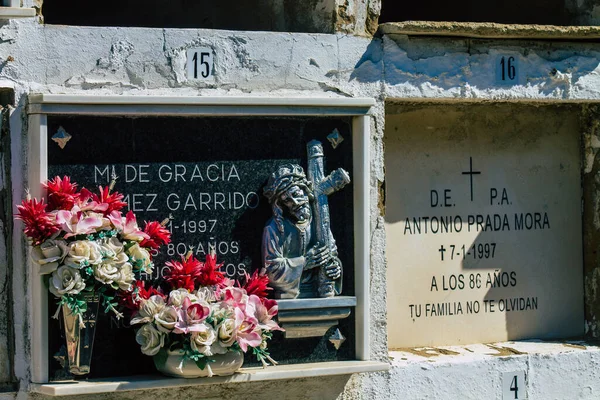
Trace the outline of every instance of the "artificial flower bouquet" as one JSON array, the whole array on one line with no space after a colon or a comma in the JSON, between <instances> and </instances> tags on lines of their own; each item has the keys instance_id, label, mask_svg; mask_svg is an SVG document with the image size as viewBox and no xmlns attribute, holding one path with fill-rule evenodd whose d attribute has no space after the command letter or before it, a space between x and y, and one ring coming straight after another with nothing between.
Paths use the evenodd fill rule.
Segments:
<instances>
[{"instance_id":1,"label":"artificial flower bouquet","mask_svg":"<svg viewBox=\"0 0 600 400\"><path fill-rule=\"evenodd\" d=\"M172 375L189 377L212 376L216 364L211 365L219 356L236 352L240 354L242 360L233 369L238 369L243 362L243 353L251 349L257 359L267 366L268 362L276 364L267 351L267 342L272 336L272 331L282 330L273 319L278 309L276 301L267 299L268 277L255 273L251 276L247 275L244 285L235 284L233 280L227 279L219 270L222 265L217 265L215 252L212 248L203 263L197 260L190 251L178 261L167 262L168 269L163 278L162 286L146 288L142 282L137 282L124 300L124 304L135 311L130 323L138 326L136 340L140 344L142 353L153 357L159 371ZM178 371L166 371L160 368L166 363L166 358L174 354L178 356L175 366ZM204 372L189 376L182 373L185 366ZM230 375L233 371L222 373L214 371L214 375Z\"/></svg>"},{"instance_id":2,"label":"artificial flower bouquet","mask_svg":"<svg viewBox=\"0 0 600 400\"><path fill-rule=\"evenodd\" d=\"M77 185L66 176L62 179L58 176L43 185L47 191L47 204L41 199L27 197L18 208L19 213L16 217L24 222L24 233L31 239L33 247L31 255L34 262L39 265L39 273L49 275L48 283L50 292L60 299L56 317L62 306L67 306L71 313L78 316L80 329L85 327L82 315L86 310L90 295L98 297L106 313L114 312L119 319L123 315L117 310L115 297L118 292L130 290L135 280L135 272L152 273L153 266L151 252L170 241L170 232L164 226L166 222L148 222L143 230L139 228L134 213L130 211L123 215L122 210L126 205L122 194L112 191L116 176L108 187L99 186L99 193L93 193L84 188L78 190Z\"/></svg>"}]
</instances>

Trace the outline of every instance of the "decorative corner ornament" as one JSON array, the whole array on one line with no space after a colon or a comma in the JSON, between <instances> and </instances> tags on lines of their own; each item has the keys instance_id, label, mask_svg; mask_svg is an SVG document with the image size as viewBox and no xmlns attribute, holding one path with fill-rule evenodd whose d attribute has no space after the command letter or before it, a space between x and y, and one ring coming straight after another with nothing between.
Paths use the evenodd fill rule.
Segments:
<instances>
[{"instance_id":1,"label":"decorative corner ornament","mask_svg":"<svg viewBox=\"0 0 600 400\"><path fill-rule=\"evenodd\" d=\"M336 127L336 129L334 129L332 133L327 136L327 138L331 144L333 148L334 149L335 149L342 143L344 139L343 137L339 132Z\"/></svg>"},{"instance_id":2,"label":"decorative corner ornament","mask_svg":"<svg viewBox=\"0 0 600 400\"><path fill-rule=\"evenodd\" d=\"M334 333L330 336L329 341L333 344L337 351L338 350L346 340L346 337L344 336L343 335L339 329L340 328L337 328Z\"/></svg>"},{"instance_id":3,"label":"decorative corner ornament","mask_svg":"<svg viewBox=\"0 0 600 400\"><path fill-rule=\"evenodd\" d=\"M72 138L72 135L71 135L67 132L65 130L62 126L60 126L57 132L52 136L52 140L56 142L62 150L66 146L67 142Z\"/></svg>"}]
</instances>

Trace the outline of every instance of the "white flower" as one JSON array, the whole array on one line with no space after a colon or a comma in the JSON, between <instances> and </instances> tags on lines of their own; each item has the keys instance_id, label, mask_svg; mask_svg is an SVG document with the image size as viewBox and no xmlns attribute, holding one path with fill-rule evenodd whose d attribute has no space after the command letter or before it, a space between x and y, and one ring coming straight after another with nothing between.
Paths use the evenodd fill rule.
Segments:
<instances>
[{"instance_id":1,"label":"white flower","mask_svg":"<svg viewBox=\"0 0 600 400\"><path fill-rule=\"evenodd\" d=\"M195 293L199 301L215 302L216 298L215 291L209 287L200 287Z\"/></svg>"},{"instance_id":2,"label":"white flower","mask_svg":"<svg viewBox=\"0 0 600 400\"><path fill-rule=\"evenodd\" d=\"M133 272L132 267L130 263L125 263L120 266L119 271L119 276L113 281L118 285L119 289L127 291L131 289L132 284L135 279L135 276Z\"/></svg>"},{"instance_id":3,"label":"white flower","mask_svg":"<svg viewBox=\"0 0 600 400\"><path fill-rule=\"evenodd\" d=\"M110 247L103 243L99 243L99 249L103 260L113 260L117 257L117 253Z\"/></svg>"},{"instance_id":4,"label":"white flower","mask_svg":"<svg viewBox=\"0 0 600 400\"><path fill-rule=\"evenodd\" d=\"M131 265L128 257L123 251L123 245L115 238L104 238L99 245L99 250L102 256L102 260L100 264L94 266L94 275L97 280L105 284L111 284L116 283L118 287L124 290L128 290L134 278Z\"/></svg>"},{"instance_id":5,"label":"white flower","mask_svg":"<svg viewBox=\"0 0 600 400\"><path fill-rule=\"evenodd\" d=\"M159 351L164 345L165 338L165 334L159 331L154 327L152 323L146 323L137 331L136 336L136 342L141 346L141 350L143 354L150 356L156 355Z\"/></svg>"},{"instance_id":6,"label":"white flower","mask_svg":"<svg viewBox=\"0 0 600 400\"><path fill-rule=\"evenodd\" d=\"M116 255L118 255L124 251L124 246L123 244L118 238L114 237L109 237L111 238L106 238L102 240L101 245L103 249L104 250L108 252L109 251Z\"/></svg>"},{"instance_id":7,"label":"white flower","mask_svg":"<svg viewBox=\"0 0 600 400\"><path fill-rule=\"evenodd\" d=\"M94 266L93 270L94 272L94 276L96 280L105 284L112 284L119 276L120 271L117 265L111 260L106 260L99 264Z\"/></svg>"},{"instance_id":8,"label":"white flower","mask_svg":"<svg viewBox=\"0 0 600 400\"><path fill-rule=\"evenodd\" d=\"M130 323L132 325L142 323L152 322L156 316L164 309L165 305L164 299L161 296L155 295L146 300L143 300L140 308L137 314L135 314Z\"/></svg>"},{"instance_id":9,"label":"white flower","mask_svg":"<svg viewBox=\"0 0 600 400\"><path fill-rule=\"evenodd\" d=\"M129 258L124 252L120 252L119 254L118 252L114 258L115 262L120 265L127 263L130 264L129 262Z\"/></svg>"},{"instance_id":10,"label":"white flower","mask_svg":"<svg viewBox=\"0 0 600 400\"><path fill-rule=\"evenodd\" d=\"M179 288L171 291L169 295L169 299L168 304L176 307L180 307L185 299L185 298L189 298L192 303L198 302L198 298L194 295L190 293L185 289Z\"/></svg>"},{"instance_id":11,"label":"white flower","mask_svg":"<svg viewBox=\"0 0 600 400\"><path fill-rule=\"evenodd\" d=\"M156 325L158 329L163 332L168 333L174 329L175 325L178 320L178 314L176 308L171 306L169 306L164 308L161 312L156 315L155 320Z\"/></svg>"},{"instance_id":12,"label":"white flower","mask_svg":"<svg viewBox=\"0 0 600 400\"><path fill-rule=\"evenodd\" d=\"M211 349L211 345L215 342L216 336L215 330L209 325L205 323L203 323L195 326L190 338L190 345L193 350L208 356L212 355Z\"/></svg>"},{"instance_id":13,"label":"white flower","mask_svg":"<svg viewBox=\"0 0 600 400\"><path fill-rule=\"evenodd\" d=\"M152 274L152 266L150 253L144 248L140 247L138 243L133 244L127 251L132 260L132 264L136 270L142 270L148 274Z\"/></svg>"},{"instance_id":14,"label":"white flower","mask_svg":"<svg viewBox=\"0 0 600 400\"><path fill-rule=\"evenodd\" d=\"M233 314L233 308L224 303L211 303L211 308L214 318L219 321L224 319L231 318Z\"/></svg>"},{"instance_id":15,"label":"white flower","mask_svg":"<svg viewBox=\"0 0 600 400\"><path fill-rule=\"evenodd\" d=\"M222 321L217 327L217 336L218 340L214 343L211 349L214 354L225 354L235 341L237 329L235 319L230 318Z\"/></svg>"},{"instance_id":16,"label":"white flower","mask_svg":"<svg viewBox=\"0 0 600 400\"><path fill-rule=\"evenodd\" d=\"M40 274L48 274L55 271L68 253L69 249L65 241L61 240L48 240L40 245L33 248L31 254L33 261L40 265L40 269L39 270Z\"/></svg>"},{"instance_id":17,"label":"white flower","mask_svg":"<svg viewBox=\"0 0 600 400\"><path fill-rule=\"evenodd\" d=\"M86 286L80 274L78 269L63 265L53 272L49 282L49 289L51 293L58 297L61 297L66 294L77 294L83 290Z\"/></svg>"},{"instance_id":18,"label":"white flower","mask_svg":"<svg viewBox=\"0 0 600 400\"><path fill-rule=\"evenodd\" d=\"M87 265L99 264L102 260L102 256L100 246L95 242L86 240L74 241L69 246L69 253L65 260L65 264L74 268L80 268Z\"/></svg>"}]
</instances>

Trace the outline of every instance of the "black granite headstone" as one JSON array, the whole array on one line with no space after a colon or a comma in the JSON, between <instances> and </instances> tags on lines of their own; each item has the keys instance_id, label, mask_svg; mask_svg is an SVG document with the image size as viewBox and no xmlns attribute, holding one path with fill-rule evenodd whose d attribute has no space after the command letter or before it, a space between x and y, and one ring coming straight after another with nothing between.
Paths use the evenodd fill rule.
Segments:
<instances>
[{"instance_id":1,"label":"black granite headstone","mask_svg":"<svg viewBox=\"0 0 600 400\"><path fill-rule=\"evenodd\" d=\"M113 171L119 176L115 190L124 194L129 208L135 212L141 227L144 221L161 220L171 215L172 243L154 257L155 269L153 276L141 275L142 279L155 280L161 277L165 261L181 257L192 245L198 259L203 260L210 244L216 244L218 261L224 263L223 271L233 278L239 278L246 272L250 273L261 266L261 240L263 227L271 215L270 207L262 194L262 188L268 177L280 164L294 162L306 167L306 144L313 139L322 141L325 149L326 173L340 166L352 173L352 142L349 119L330 118L219 118L143 117L48 116L48 177L68 175L81 186L91 190L108 185ZM91 377L130 375L155 371L150 358L142 355L135 341L133 329L109 316L102 316L97 329ZM345 269L343 295L353 295L353 192L351 185L330 198L332 228ZM61 348L57 322L50 322L51 373L59 368L52 356ZM61 127L72 136L62 150L51 138ZM345 140L335 151L325 137L337 128ZM314 359L312 351L303 346L302 352L295 355L286 350L285 355L291 360ZM53 299L50 306L51 316L56 308ZM341 357L335 352L324 358Z\"/></svg>"}]
</instances>

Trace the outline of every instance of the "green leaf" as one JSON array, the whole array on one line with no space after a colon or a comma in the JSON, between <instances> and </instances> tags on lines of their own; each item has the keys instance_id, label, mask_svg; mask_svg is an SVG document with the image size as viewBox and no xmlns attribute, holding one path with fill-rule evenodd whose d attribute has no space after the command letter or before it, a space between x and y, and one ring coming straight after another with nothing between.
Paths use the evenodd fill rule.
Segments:
<instances>
[{"instance_id":1,"label":"green leaf","mask_svg":"<svg viewBox=\"0 0 600 400\"><path fill-rule=\"evenodd\" d=\"M168 356L168 354L165 348L161 348L157 354L153 356L155 364L158 366L164 366L166 363Z\"/></svg>"},{"instance_id":2,"label":"green leaf","mask_svg":"<svg viewBox=\"0 0 600 400\"><path fill-rule=\"evenodd\" d=\"M124 251L126 252L133 246L138 242L132 241L126 241L124 245Z\"/></svg>"},{"instance_id":3,"label":"green leaf","mask_svg":"<svg viewBox=\"0 0 600 400\"><path fill-rule=\"evenodd\" d=\"M177 341L175 341L170 345L169 350L171 351L175 350L177 348L181 348L181 342Z\"/></svg>"},{"instance_id":4,"label":"green leaf","mask_svg":"<svg viewBox=\"0 0 600 400\"><path fill-rule=\"evenodd\" d=\"M203 357L196 360L194 360L196 365L202 370L204 370L207 364L208 360L207 358Z\"/></svg>"}]
</instances>

